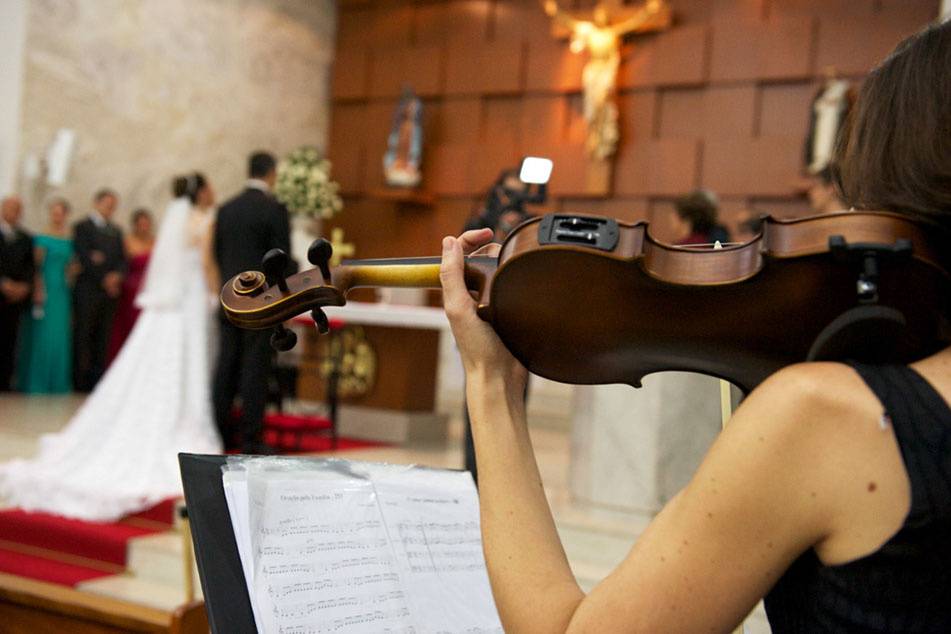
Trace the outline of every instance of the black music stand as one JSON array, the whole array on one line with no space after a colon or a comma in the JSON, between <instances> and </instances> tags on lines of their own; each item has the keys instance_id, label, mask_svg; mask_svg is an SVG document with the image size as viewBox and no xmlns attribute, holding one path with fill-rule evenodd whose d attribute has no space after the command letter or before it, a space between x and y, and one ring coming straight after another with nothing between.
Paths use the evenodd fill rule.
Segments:
<instances>
[{"instance_id":1,"label":"black music stand","mask_svg":"<svg viewBox=\"0 0 951 634\"><path fill-rule=\"evenodd\" d=\"M192 537L209 624L213 634L257 634L254 618L222 483L222 467L227 461L227 456L179 453L179 462Z\"/></svg>"}]
</instances>

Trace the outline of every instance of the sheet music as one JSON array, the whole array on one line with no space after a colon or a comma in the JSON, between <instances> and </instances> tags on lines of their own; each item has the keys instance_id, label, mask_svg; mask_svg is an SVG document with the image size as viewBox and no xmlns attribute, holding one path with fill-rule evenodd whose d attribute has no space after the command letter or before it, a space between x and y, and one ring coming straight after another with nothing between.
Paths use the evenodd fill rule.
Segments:
<instances>
[{"instance_id":1,"label":"sheet music","mask_svg":"<svg viewBox=\"0 0 951 634\"><path fill-rule=\"evenodd\" d=\"M249 597L254 597L253 576L253 560L251 540L249 532L250 518L247 477L247 472L241 468L223 472L223 487L229 512L232 519L232 524L248 591ZM265 632L255 601L251 601L252 610L255 620L255 625L258 632Z\"/></svg>"},{"instance_id":2,"label":"sheet music","mask_svg":"<svg viewBox=\"0 0 951 634\"><path fill-rule=\"evenodd\" d=\"M273 470L274 459L257 459L272 468L258 468L248 461L244 476L225 472L226 494L259 631L280 634L313 634L331 632L481 633L502 631L490 592L481 547L476 494L469 474L322 460L326 468Z\"/></svg>"},{"instance_id":3,"label":"sheet music","mask_svg":"<svg viewBox=\"0 0 951 634\"><path fill-rule=\"evenodd\" d=\"M469 473L416 470L374 480L383 515L390 530L396 556L408 584L408 592L416 613L427 615L420 632L458 632L477 633L502 631L491 593L482 550L478 501ZM488 606L492 608L480 610L474 606Z\"/></svg>"}]
</instances>

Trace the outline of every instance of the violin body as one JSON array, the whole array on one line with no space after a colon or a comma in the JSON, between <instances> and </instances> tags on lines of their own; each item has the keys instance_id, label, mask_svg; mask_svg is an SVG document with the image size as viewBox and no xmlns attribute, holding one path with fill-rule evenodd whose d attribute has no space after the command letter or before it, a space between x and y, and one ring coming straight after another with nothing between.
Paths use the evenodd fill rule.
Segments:
<instances>
[{"instance_id":1,"label":"violin body","mask_svg":"<svg viewBox=\"0 0 951 634\"><path fill-rule=\"evenodd\" d=\"M639 383L644 375L663 370L694 371L725 379L748 391L783 366L807 360L852 358L872 362L907 362L927 355L951 343L951 272L947 256L926 230L896 214L880 212L847 212L794 220L764 219L762 233L750 242L712 250L670 246L652 239L646 223L629 224L592 216L554 214L526 221L510 234L497 257L468 257L465 278L478 302L478 314L491 324L507 347L531 372L556 381L577 384ZM288 291L262 284L255 292L238 294L239 277L224 286L221 302L230 320L246 327L267 327L319 305L343 305L347 290L359 286L438 286L438 258L349 262L331 271L332 286L315 269L287 278Z\"/></svg>"},{"instance_id":2,"label":"violin body","mask_svg":"<svg viewBox=\"0 0 951 634\"><path fill-rule=\"evenodd\" d=\"M660 244L650 237L646 223L618 224L618 244L609 252L589 246L538 244L540 218L530 221L512 233L499 254L499 266L480 302L479 315L491 323L510 350L532 372L556 381L580 384L626 383L637 386L644 375L663 370L692 371L723 378L748 391L784 365L822 357L821 351L810 352L822 331L841 315L857 307L855 270L831 260L827 237L841 234L850 242L891 244L897 239L911 239L914 256L880 270L878 305L895 309L907 319L898 341L886 340L887 332L877 332L882 340L856 341L848 357L901 362L912 360L947 345L946 322L951 294L951 280L922 230L897 215L845 213L802 220L764 222L764 232L749 243L716 250L697 250Z\"/></svg>"}]
</instances>

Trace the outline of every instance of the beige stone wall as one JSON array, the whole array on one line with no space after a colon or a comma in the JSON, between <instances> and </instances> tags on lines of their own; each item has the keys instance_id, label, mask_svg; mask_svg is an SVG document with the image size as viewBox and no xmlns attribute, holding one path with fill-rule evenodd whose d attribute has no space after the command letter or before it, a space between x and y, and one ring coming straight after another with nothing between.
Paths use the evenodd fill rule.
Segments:
<instances>
[{"instance_id":1,"label":"beige stone wall","mask_svg":"<svg viewBox=\"0 0 951 634\"><path fill-rule=\"evenodd\" d=\"M92 193L101 186L113 187L122 197L120 219L124 222L133 207L146 206L160 212L168 199L171 176L195 168L209 175L221 200L236 192L244 179L246 154L261 147L281 154L303 143L324 147L329 113L328 77L333 54L336 18L334 0L31 0L27 25L20 152L22 160L31 153L42 156L59 127L76 130L76 144L67 184L56 190L22 177L21 189L28 199L27 224L39 229L45 221L41 201L52 195L64 195L74 203L76 220L87 211Z\"/></svg>"}]
</instances>

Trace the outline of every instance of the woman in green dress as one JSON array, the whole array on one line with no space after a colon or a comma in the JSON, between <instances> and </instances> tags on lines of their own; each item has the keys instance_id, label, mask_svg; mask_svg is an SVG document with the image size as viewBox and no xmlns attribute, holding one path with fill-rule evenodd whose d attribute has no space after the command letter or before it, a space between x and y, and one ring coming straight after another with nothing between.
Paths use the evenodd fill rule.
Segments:
<instances>
[{"instance_id":1,"label":"woman in green dress","mask_svg":"<svg viewBox=\"0 0 951 634\"><path fill-rule=\"evenodd\" d=\"M68 236L67 219L70 210L69 203L63 199L56 199L49 204L49 223L47 232L36 236L34 242L37 267L32 312L24 318L19 381L21 391L31 393L63 393L71 391L72 342L70 282L74 272L73 243Z\"/></svg>"}]
</instances>

